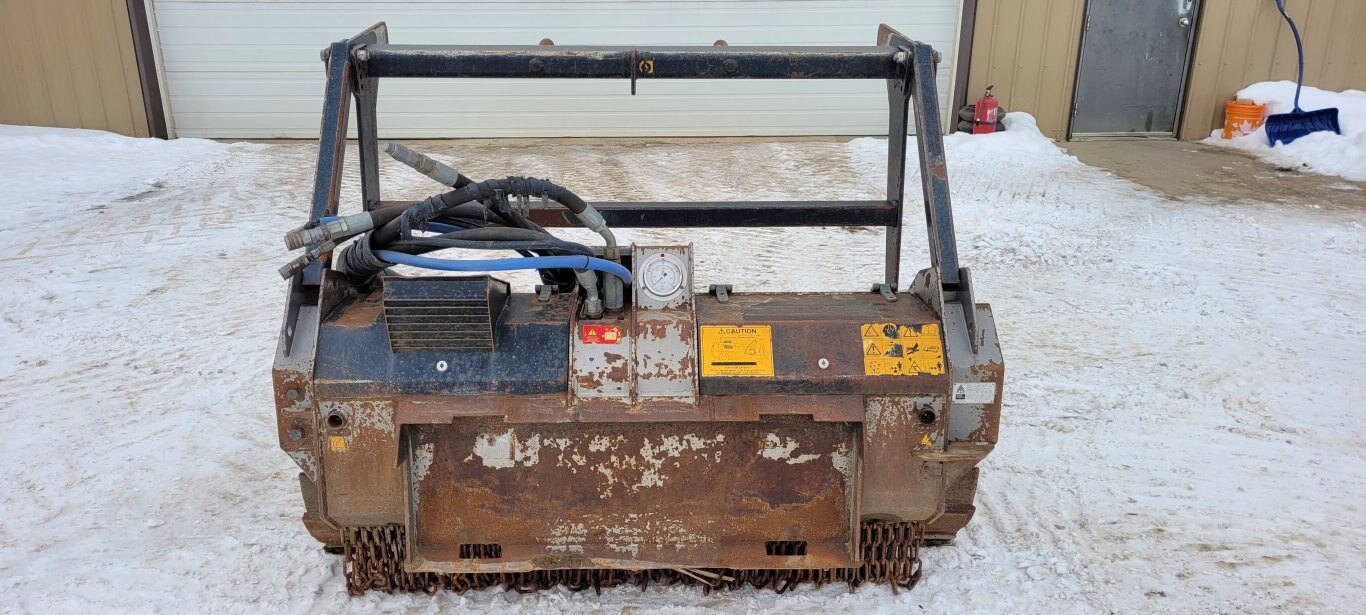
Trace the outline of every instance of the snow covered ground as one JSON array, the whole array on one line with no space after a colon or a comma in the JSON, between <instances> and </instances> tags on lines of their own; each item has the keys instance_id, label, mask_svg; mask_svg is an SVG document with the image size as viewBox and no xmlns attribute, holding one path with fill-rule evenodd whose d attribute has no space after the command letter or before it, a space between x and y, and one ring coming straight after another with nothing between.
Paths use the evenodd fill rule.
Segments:
<instances>
[{"instance_id":1,"label":"snow covered ground","mask_svg":"<svg viewBox=\"0 0 1366 615\"><path fill-rule=\"evenodd\" d=\"M1255 155L1274 165L1293 168L1303 168L1317 173L1340 176L1351 180L1366 181L1366 91L1354 90L1331 92L1305 85L1300 95L1300 108L1306 111L1334 108L1339 109L1340 135L1325 131L1309 134L1290 143L1270 147L1264 126L1247 135L1223 141L1221 130L1216 130L1205 143L1238 149ZM1268 115L1290 112L1294 109L1295 81L1258 82L1239 91L1235 97L1266 105Z\"/></svg>"},{"instance_id":2,"label":"snow covered ground","mask_svg":"<svg viewBox=\"0 0 1366 615\"><path fill-rule=\"evenodd\" d=\"M984 464L976 518L953 545L927 550L925 581L913 592L830 587L780 595L756 590L704 595L693 589L626 589L589 593L345 596L338 557L323 553L301 527L295 466L276 446L269 373L285 289L274 270L289 258L279 237L304 218L316 147L139 141L108 135L1 130L0 315L0 612L298 612L643 613L1132 613L1356 613L1366 601L1366 422L1362 414L1366 388L1366 197L1347 192L1356 203L1221 203L1166 197L1081 164L1029 128L1030 118L1013 113L1008 133L949 138L949 163L962 261L973 268L979 298L994 305L1008 376L1000 447ZM883 185L883 139L843 142L433 147L475 178L520 173L552 177L591 199L878 198ZM701 284L720 278L747 288L864 290L880 276L881 234L867 230L769 230L718 233L632 232L630 239L695 241ZM386 163L385 192L399 197L431 193L425 179ZM912 213L906 240L908 278L926 259L925 240ZM345 185L350 204L359 196L354 179ZM849 266L805 269L832 260Z\"/></svg>"}]
</instances>

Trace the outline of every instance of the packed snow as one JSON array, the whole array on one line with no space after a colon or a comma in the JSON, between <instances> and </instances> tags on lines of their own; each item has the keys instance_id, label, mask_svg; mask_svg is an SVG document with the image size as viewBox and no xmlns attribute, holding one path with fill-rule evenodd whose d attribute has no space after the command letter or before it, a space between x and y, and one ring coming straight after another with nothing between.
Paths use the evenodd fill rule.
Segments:
<instances>
[{"instance_id":1,"label":"packed snow","mask_svg":"<svg viewBox=\"0 0 1366 615\"><path fill-rule=\"evenodd\" d=\"M306 217L316 145L225 145L203 141L148 141L88 133L0 131L1 259L0 403L5 421L0 457L0 611L19 613L267 612L544 613L1311 613L1354 612L1366 603L1366 421L1362 420L1366 342L1366 202L1229 203L1164 196L1082 164L1042 137L1027 115L1011 114L1004 134L948 137L948 157L962 261L973 269L978 299L993 304L1008 369L999 447L984 463L975 519L952 545L927 549L924 581L912 592L830 586L782 594L750 590L705 595L691 588L618 589L590 592L346 596L338 556L325 554L303 529L294 462L278 450L269 374L285 292L274 269L289 259L280 235ZM860 139L847 143L819 142L521 146L422 144L476 178L521 173L555 178L591 199L878 198L885 184L885 139ZM881 232L868 229L755 229L751 230L623 232L628 240L695 242L699 284L720 280L746 288L865 291L881 274ZM412 198L434 192L427 180L386 161L385 194ZM928 259L918 214L908 214L906 278ZM348 208L359 199L354 173L344 185Z\"/></svg>"},{"instance_id":2,"label":"packed snow","mask_svg":"<svg viewBox=\"0 0 1366 615\"><path fill-rule=\"evenodd\" d=\"M1339 176L1351 180L1366 181L1366 91L1352 90L1332 92L1305 85L1300 96L1300 106L1305 112L1337 107L1342 135L1326 131L1311 133L1288 144L1280 143L1273 147L1269 143L1265 127L1229 140L1221 139L1222 131L1217 129L1205 143L1233 148L1253 154L1277 166L1309 170L1316 173ZM1252 100L1256 104L1265 104L1268 116L1291 112L1294 107L1296 83L1291 81L1258 82L1239 91L1235 98Z\"/></svg>"}]
</instances>

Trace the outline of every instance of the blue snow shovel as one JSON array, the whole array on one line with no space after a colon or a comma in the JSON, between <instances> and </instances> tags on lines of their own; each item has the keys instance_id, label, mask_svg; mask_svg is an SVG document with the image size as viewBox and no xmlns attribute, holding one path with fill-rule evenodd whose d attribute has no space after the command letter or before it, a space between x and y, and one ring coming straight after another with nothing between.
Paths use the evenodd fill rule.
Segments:
<instances>
[{"instance_id":1,"label":"blue snow shovel","mask_svg":"<svg viewBox=\"0 0 1366 615\"><path fill-rule=\"evenodd\" d=\"M1293 112L1268 116L1264 124L1270 145L1274 148L1278 142L1288 144L1299 138L1314 132L1330 131L1340 135L1341 130L1338 118L1339 110L1335 107L1306 112L1298 105L1304 78L1304 54L1300 36L1295 23L1286 12L1283 0L1275 0L1279 11L1289 26L1294 37L1298 56L1298 72Z\"/></svg>"}]
</instances>

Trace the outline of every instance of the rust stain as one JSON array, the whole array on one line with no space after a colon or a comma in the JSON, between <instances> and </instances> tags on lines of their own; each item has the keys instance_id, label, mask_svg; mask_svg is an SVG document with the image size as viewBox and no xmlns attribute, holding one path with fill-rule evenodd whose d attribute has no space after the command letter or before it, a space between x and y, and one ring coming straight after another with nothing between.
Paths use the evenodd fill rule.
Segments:
<instances>
[{"instance_id":1,"label":"rust stain","mask_svg":"<svg viewBox=\"0 0 1366 615\"><path fill-rule=\"evenodd\" d=\"M355 304L342 311L338 318L330 323L346 329L360 329L372 326L379 320L383 307L381 291L378 289L365 297L357 300Z\"/></svg>"}]
</instances>

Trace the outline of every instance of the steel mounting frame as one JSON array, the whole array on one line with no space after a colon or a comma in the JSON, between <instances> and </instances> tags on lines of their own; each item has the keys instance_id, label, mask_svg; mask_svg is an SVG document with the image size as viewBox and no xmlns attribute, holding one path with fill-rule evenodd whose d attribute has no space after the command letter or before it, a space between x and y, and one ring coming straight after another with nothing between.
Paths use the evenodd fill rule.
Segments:
<instances>
[{"instance_id":1,"label":"steel mounting frame","mask_svg":"<svg viewBox=\"0 0 1366 615\"><path fill-rule=\"evenodd\" d=\"M938 269L947 301L963 296L965 305L971 305L967 272L959 269L935 79L939 55L927 44L912 40L883 23L879 28L876 46L693 47L487 46L390 45L383 21L349 39L334 43L322 52L327 76L310 223L337 214L350 107L354 98L363 205L366 210L397 203L380 199L376 102L380 78L537 78L630 79L633 91L637 81L659 79L885 79L888 99L888 147L886 200L867 201L594 202L610 225L617 227L717 227L882 226L886 228L885 280L877 288L896 292L901 272L901 233L904 217L908 120L914 118L931 265ZM530 218L544 226L574 226L559 207L533 205ZM305 269L296 284L318 287L330 262L330 253Z\"/></svg>"}]
</instances>

